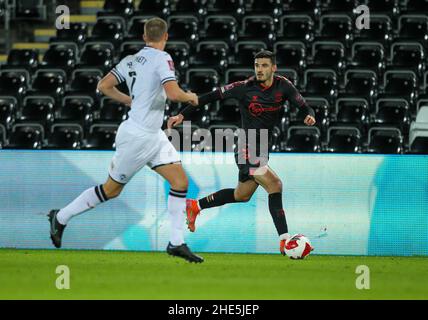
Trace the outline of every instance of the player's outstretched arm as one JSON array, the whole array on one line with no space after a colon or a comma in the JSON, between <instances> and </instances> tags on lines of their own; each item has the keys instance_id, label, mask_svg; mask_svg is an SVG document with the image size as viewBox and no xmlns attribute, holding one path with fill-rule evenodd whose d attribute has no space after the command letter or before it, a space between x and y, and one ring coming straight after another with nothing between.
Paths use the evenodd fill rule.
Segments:
<instances>
[{"instance_id":1,"label":"player's outstretched arm","mask_svg":"<svg viewBox=\"0 0 428 320\"><path fill-rule=\"evenodd\" d=\"M116 78L112 73L108 73L107 75L98 82L97 89L105 95L115 100L128 106L131 106L132 101L131 97L123 93L115 87L119 84Z\"/></svg>"},{"instance_id":2,"label":"player's outstretched arm","mask_svg":"<svg viewBox=\"0 0 428 320\"><path fill-rule=\"evenodd\" d=\"M163 84L168 99L174 102L187 102L193 105L197 105L198 103L198 98L196 94L190 91L186 92L184 91L180 88L175 80L171 81L169 81Z\"/></svg>"}]
</instances>

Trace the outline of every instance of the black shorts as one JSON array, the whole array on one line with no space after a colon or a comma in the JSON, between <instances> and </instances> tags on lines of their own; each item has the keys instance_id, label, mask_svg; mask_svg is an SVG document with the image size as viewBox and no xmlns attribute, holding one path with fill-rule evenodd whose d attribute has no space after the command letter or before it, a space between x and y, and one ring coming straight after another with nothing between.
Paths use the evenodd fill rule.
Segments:
<instances>
[{"instance_id":1,"label":"black shorts","mask_svg":"<svg viewBox=\"0 0 428 320\"><path fill-rule=\"evenodd\" d=\"M254 171L258 168L264 166L268 164L269 154L263 157L259 154L258 158L251 157L251 153L249 153L248 148L244 148L240 150L235 150L235 161L238 167L239 171L239 182L245 182L249 180L254 180Z\"/></svg>"}]
</instances>

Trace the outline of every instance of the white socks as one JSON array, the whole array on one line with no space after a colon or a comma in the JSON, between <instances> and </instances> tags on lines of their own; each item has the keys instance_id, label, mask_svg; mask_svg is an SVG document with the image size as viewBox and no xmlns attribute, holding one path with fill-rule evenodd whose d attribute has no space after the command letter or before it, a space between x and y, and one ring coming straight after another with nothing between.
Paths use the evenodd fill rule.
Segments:
<instances>
[{"instance_id":1,"label":"white socks","mask_svg":"<svg viewBox=\"0 0 428 320\"><path fill-rule=\"evenodd\" d=\"M281 234L279 237L279 240L288 240L291 236L290 237L289 233L283 233L285 234Z\"/></svg>"},{"instance_id":2,"label":"white socks","mask_svg":"<svg viewBox=\"0 0 428 320\"><path fill-rule=\"evenodd\" d=\"M184 243L184 225L185 221L186 199L186 195L187 191L179 191L171 189L168 198L168 210L170 217L171 222L170 239L171 244L176 246Z\"/></svg>"},{"instance_id":3,"label":"white socks","mask_svg":"<svg viewBox=\"0 0 428 320\"><path fill-rule=\"evenodd\" d=\"M97 186L89 188L82 193L74 200L64 208L60 210L57 216L58 222L63 225L66 225L71 218L88 210L93 208L100 203L108 200L104 192L102 185Z\"/></svg>"}]
</instances>

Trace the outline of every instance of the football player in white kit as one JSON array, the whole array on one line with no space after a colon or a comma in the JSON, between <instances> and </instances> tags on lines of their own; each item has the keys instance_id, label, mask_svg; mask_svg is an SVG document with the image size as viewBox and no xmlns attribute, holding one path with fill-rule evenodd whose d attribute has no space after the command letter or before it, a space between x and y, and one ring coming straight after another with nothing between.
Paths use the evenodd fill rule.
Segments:
<instances>
[{"instance_id":1,"label":"football player in white kit","mask_svg":"<svg viewBox=\"0 0 428 320\"><path fill-rule=\"evenodd\" d=\"M167 23L159 18L151 18L145 24L143 36L146 46L136 54L127 56L98 83L98 89L106 95L115 100L125 104L130 105L129 118L119 126L115 140L116 148L109 170L109 177L104 184L89 188L64 208L51 210L48 215L51 227L50 232L52 241L56 248L61 247L61 241L64 228L72 217L91 209L101 203L114 198L120 194L124 186L132 177L137 172L146 165L158 173L170 183L170 192L168 198L168 210L171 222L171 228L170 241L167 247L167 254L180 257L191 262L203 262L203 258L193 254L184 242L184 226L188 180L181 164L179 154L161 129L164 113L166 98L176 102L188 102L196 106L199 100L193 92L185 92L178 86L174 70L174 65L171 57L167 52L163 51L168 40ZM126 81L131 97L119 91L115 86Z\"/></svg>"}]
</instances>

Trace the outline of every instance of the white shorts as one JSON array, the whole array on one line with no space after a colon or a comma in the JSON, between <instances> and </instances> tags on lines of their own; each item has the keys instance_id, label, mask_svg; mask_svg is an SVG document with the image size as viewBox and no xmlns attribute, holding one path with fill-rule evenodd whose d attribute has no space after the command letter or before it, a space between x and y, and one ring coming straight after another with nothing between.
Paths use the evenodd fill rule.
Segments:
<instances>
[{"instance_id":1,"label":"white shorts","mask_svg":"<svg viewBox=\"0 0 428 320\"><path fill-rule=\"evenodd\" d=\"M116 146L116 150L109 168L109 175L115 181L121 184L125 184L143 167L147 165L152 169L159 166L169 164L180 162L180 157L178 153L163 131L160 129L156 132L144 131L136 125L131 122L133 121L129 119L121 123L118 129L115 140Z\"/></svg>"}]
</instances>

